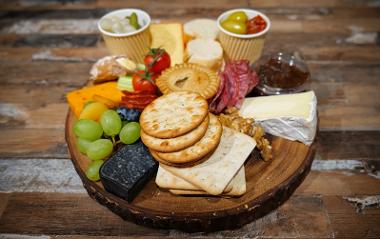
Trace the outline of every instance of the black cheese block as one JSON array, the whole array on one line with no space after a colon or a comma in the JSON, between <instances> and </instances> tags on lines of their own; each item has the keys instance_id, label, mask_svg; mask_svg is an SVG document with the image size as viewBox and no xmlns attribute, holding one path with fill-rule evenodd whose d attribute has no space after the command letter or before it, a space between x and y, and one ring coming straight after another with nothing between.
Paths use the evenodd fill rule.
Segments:
<instances>
[{"instance_id":1,"label":"black cheese block","mask_svg":"<svg viewBox=\"0 0 380 239\"><path fill-rule=\"evenodd\" d=\"M100 170L100 178L106 190L116 195L125 199L130 202L141 190L144 186L151 178L157 172L158 164L153 158L144 144L139 140L138 142L128 145L124 145L118 149L119 150L104 163Z\"/></svg>"}]
</instances>

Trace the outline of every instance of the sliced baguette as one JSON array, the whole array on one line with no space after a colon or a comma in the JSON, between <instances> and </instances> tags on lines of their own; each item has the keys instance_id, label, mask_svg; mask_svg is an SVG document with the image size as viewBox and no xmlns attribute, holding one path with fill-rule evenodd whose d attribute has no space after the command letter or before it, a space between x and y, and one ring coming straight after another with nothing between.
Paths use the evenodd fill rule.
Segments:
<instances>
[{"instance_id":1,"label":"sliced baguette","mask_svg":"<svg viewBox=\"0 0 380 239\"><path fill-rule=\"evenodd\" d=\"M223 56L223 50L221 46L217 41L210 39L195 39L188 42L185 55L189 63L193 63L201 65L213 70L217 71L220 67L222 62Z\"/></svg>"},{"instance_id":2,"label":"sliced baguette","mask_svg":"<svg viewBox=\"0 0 380 239\"><path fill-rule=\"evenodd\" d=\"M184 24L184 32L186 36L186 38L190 40L196 38L212 39L213 40L217 39L219 31L216 21L211 19L194 19Z\"/></svg>"}]
</instances>

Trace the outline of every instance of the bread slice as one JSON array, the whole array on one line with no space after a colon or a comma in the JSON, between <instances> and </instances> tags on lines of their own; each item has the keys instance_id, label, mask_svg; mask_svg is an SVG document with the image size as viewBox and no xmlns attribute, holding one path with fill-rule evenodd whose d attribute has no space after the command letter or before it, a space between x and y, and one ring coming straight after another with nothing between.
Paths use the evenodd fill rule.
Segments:
<instances>
[{"instance_id":1,"label":"bread slice","mask_svg":"<svg viewBox=\"0 0 380 239\"><path fill-rule=\"evenodd\" d=\"M141 133L141 139L146 146L151 149L160 152L173 152L178 151L193 145L204 136L207 130L209 123L209 117L207 116L203 122L197 127L188 133L180 136L168 139L162 139L153 137L147 134L142 130Z\"/></svg>"},{"instance_id":2,"label":"bread slice","mask_svg":"<svg viewBox=\"0 0 380 239\"><path fill-rule=\"evenodd\" d=\"M216 21L215 20L202 18L203 19L195 19L188 22L184 24L184 31L187 39L199 38L210 39L214 40L217 39L219 32Z\"/></svg>"},{"instance_id":3,"label":"bread slice","mask_svg":"<svg viewBox=\"0 0 380 239\"><path fill-rule=\"evenodd\" d=\"M210 113L209 116L210 120L208 128L205 134L198 142L191 146L187 148L183 149L179 151L166 153L164 152L155 152L159 158L164 160L170 163L176 163L178 164L183 163L187 163L199 160L203 158L211 152L215 150L219 143L221 138L223 128L218 118L214 115Z\"/></svg>"},{"instance_id":4,"label":"bread slice","mask_svg":"<svg viewBox=\"0 0 380 239\"><path fill-rule=\"evenodd\" d=\"M187 58L189 63L193 63L201 65L213 70L217 71L220 67L222 62L223 56L223 50L219 42L211 39L195 39L188 42L186 49L185 58Z\"/></svg>"},{"instance_id":5,"label":"bread slice","mask_svg":"<svg viewBox=\"0 0 380 239\"><path fill-rule=\"evenodd\" d=\"M193 167L187 168L177 168L164 165L160 165L166 170L198 187L212 195L218 195L222 194L227 185L242 166L256 145L255 140L247 135L241 133L228 128L224 127L222 137L220 142L214 153L204 162Z\"/></svg>"},{"instance_id":6,"label":"bread slice","mask_svg":"<svg viewBox=\"0 0 380 239\"><path fill-rule=\"evenodd\" d=\"M187 133L194 129L202 123L208 114L208 104L206 100L198 94L196 93L184 91L179 91L164 95L156 99L145 108L140 117L140 124L143 131L151 136L158 138L173 138Z\"/></svg>"}]
</instances>

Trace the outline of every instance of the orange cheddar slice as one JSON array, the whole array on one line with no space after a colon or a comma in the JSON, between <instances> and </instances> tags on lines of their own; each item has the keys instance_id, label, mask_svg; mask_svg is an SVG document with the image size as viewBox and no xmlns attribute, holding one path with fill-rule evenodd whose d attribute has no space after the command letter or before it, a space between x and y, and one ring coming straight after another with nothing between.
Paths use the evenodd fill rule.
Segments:
<instances>
[{"instance_id":1,"label":"orange cheddar slice","mask_svg":"<svg viewBox=\"0 0 380 239\"><path fill-rule=\"evenodd\" d=\"M122 95L123 95L121 91L117 88L117 82L109 82L98 85L85 87L81 89L70 92L67 95L67 99L71 109L78 118L86 102L93 100L94 95L100 96L108 99L118 104L120 103Z\"/></svg>"}]
</instances>

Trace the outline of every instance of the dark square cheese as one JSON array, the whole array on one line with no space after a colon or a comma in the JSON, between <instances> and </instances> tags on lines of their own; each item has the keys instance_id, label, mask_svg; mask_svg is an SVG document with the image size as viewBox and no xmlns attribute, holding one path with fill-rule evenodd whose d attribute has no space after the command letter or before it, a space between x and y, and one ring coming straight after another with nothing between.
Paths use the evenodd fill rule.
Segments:
<instances>
[{"instance_id":1,"label":"dark square cheese","mask_svg":"<svg viewBox=\"0 0 380 239\"><path fill-rule=\"evenodd\" d=\"M139 140L138 142L128 145L124 145L118 149L119 150L104 163L100 170L100 178L106 190L116 195L125 199L130 202L138 193L157 171L158 163L153 158L144 144Z\"/></svg>"}]
</instances>

